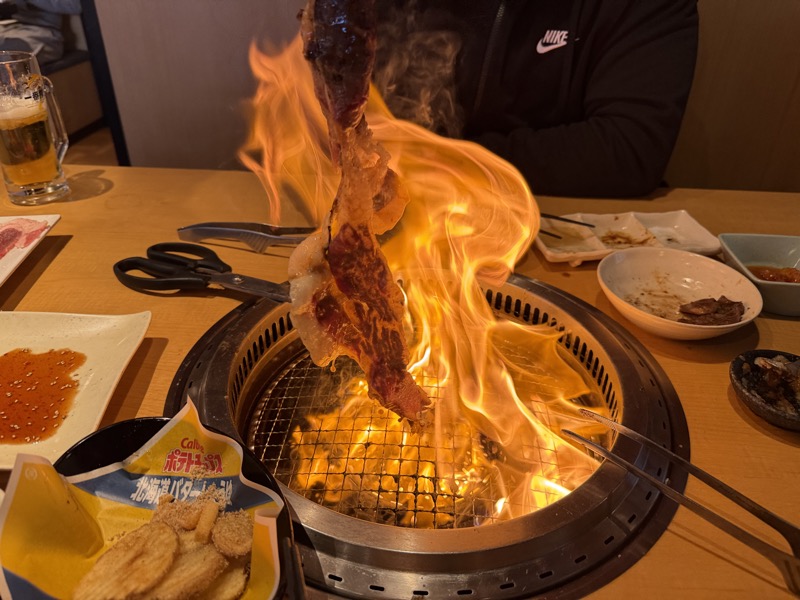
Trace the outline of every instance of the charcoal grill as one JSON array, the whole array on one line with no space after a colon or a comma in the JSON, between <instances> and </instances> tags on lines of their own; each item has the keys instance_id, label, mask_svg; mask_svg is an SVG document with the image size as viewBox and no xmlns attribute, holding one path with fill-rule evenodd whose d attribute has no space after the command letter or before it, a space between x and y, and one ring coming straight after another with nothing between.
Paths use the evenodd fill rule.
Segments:
<instances>
[{"instance_id":1,"label":"charcoal grill","mask_svg":"<svg viewBox=\"0 0 800 600\"><path fill-rule=\"evenodd\" d=\"M293 522L310 597L319 598L565 598L582 597L618 576L645 554L667 527L677 507L648 483L630 475L610 463L603 463L583 484L567 496L526 516L475 526L423 529L394 526L394 517L375 523L328 508L287 488L289 469L284 450L290 432L309 410L319 410L319 405L307 405L336 376L312 364L292 324L288 306L261 299L241 305L214 325L196 344L175 375L165 413L174 414L189 396L196 403L204 422L237 438L252 448L275 473L293 513ZM499 289L485 288L485 297L497 316L532 325L546 324L561 331L559 343L596 387L612 418L646 435L685 458L689 459L689 438L685 417L673 386L650 354L621 326L590 305L547 284L514 275ZM666 460L621 437L607 441L613 451L679 491L685 488L686 474L671 467Z\"/></svg>"}]
</instances>

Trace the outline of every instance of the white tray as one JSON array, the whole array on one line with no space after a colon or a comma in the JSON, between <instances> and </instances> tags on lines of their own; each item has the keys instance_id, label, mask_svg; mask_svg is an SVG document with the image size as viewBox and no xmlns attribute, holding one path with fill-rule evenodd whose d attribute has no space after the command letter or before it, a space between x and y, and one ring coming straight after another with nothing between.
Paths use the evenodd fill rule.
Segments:
<instances>
[{"instance_id":1,"label":"white tray","mask_svg":"<svg viewBox=\"0 0 800 600\"><path fill-rule=\"evenodd\" d=\"M6 216L0 216L0 231L6 227L12 227L15 220L36 221L42 229L34 236L24 236L9 248L4 255L0 250L0 284L1 286L23 261L43 239L60 218L60 215L38 215L34 216L20 216L16 217Z\"/></svg>"},{"instance_id":2,"label":"white tray","mask_svg":"<svg viewBox=\"0 0 800 600\"><path fill-rule=\"evenodd\" d=\"M0 311L0 355L18 348L27 348L36 353L65 348L84 354L87 360L74 374L79 386L70 411L58 432L42 441L25 444L0 444L0 470L11 469L18 453L38 454L53 462L74 444L90 433L96 430L115 389L125 369L144 337L151 319L150 311L126 315L96 315L32 312Z\"/></svg>"},{"instance_id":3,"label":"white tray","mask_svg":"<svg viewBox=\"0 0 800 600\"><path fill-rule=\"evenodd\" d=\"M566 262L575 267L586 261L599 260L618 249L649 246L679 249L709 256L717 254L720 250L720 241L684 210L659 213L632 212L612 214L598 214L578 213L562 215L566 218L594 225L592 228L542 217L541 229L557 234L561 239L539 233L534 243L549 262Z\"/></svg>"}]
</instances>

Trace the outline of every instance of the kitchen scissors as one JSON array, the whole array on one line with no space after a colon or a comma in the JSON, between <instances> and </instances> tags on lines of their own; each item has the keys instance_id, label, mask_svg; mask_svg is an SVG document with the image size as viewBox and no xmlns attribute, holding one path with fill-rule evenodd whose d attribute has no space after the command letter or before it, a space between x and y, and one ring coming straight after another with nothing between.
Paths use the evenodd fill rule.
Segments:
<instances>
[{"instance_id":1,"label":"kitchen scissors","mask_svg":"<svg viewBox=\"0 0 800 600\"><path fill-rule=\"evenodd\" d=\"M121 260L114 265L113 270L119 281L133 290L144 291L201 290L213 285L254 295L266 297L278 302L289 302L289 282L277 283L233 273L231 266L221 260L215 252L208 248L195 244L179 242L165 242L151 246L146 250L147 257L132 257ZM148 276L133 274L140 271Z\"/></svg>"}]
</instances>

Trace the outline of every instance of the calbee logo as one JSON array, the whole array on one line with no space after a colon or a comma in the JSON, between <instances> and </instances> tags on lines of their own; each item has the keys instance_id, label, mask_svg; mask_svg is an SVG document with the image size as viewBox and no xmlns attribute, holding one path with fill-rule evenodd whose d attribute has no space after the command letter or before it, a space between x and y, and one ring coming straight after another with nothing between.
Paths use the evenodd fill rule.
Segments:
<instances>
[{"instance_id":1,"label":"calbee logo","mask_svg":"<svg viewBox=\"0 0 800 600\"><path fill-rule=\"evenodd\" d=\"M548 30L538 43L536 49L539 54L543 54L558 48L566 46L569 32L565 30Z\"/></svg>"}]
</instances>

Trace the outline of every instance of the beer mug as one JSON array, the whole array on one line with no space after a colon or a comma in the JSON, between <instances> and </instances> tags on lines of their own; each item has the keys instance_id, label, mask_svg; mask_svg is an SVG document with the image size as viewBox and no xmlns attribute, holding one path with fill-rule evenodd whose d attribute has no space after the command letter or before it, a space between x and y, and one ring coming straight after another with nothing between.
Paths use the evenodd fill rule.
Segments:
<instances>
[{"instance_id":1,"label":"beer mug","mask_svg":"<svg viewBox=\"0 0 800 600\"><path fill-rule=\"evenodd\" d=\"M16 51L1 51L0 56L0 161L7 191L12 202L21 205L39 205L62 198L70 192L61 164L68 146L68 139L59 108L54 96L52 83L41 74L36 56L28 52Z\"/></svg>"}]
</instances>

